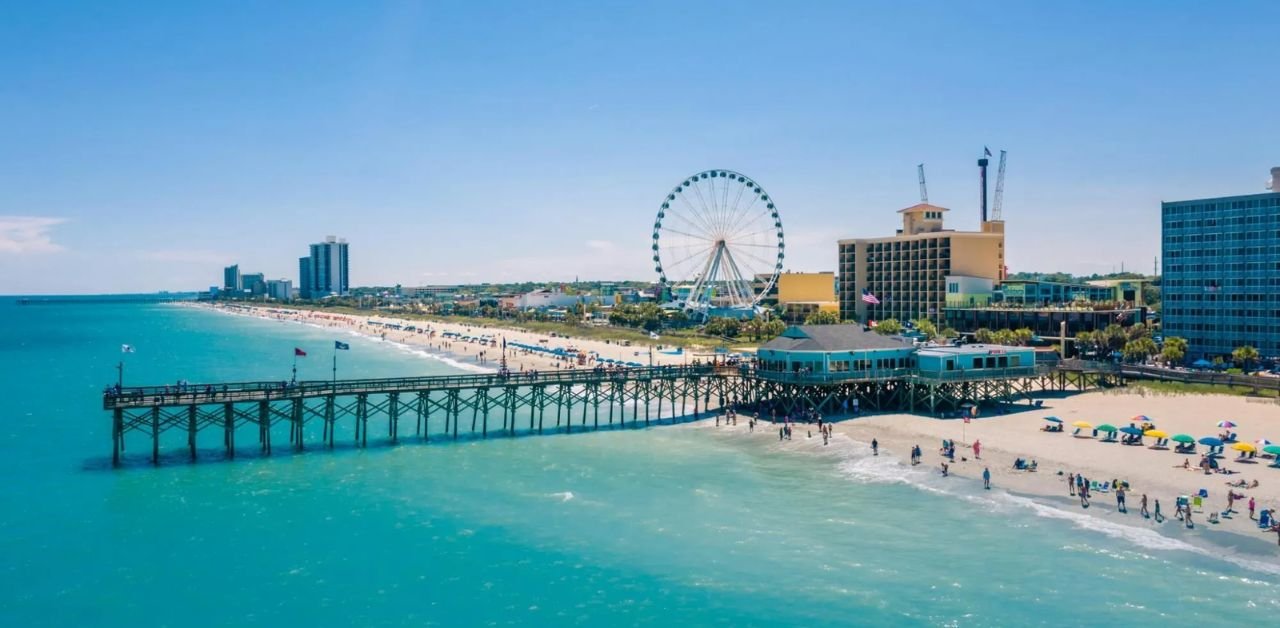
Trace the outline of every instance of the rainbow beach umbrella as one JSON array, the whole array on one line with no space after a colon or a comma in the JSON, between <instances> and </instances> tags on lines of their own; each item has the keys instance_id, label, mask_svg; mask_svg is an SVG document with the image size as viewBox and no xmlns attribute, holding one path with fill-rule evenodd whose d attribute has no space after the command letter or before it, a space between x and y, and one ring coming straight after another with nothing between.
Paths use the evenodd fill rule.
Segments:
<instances>
[{"instance_id":1,"label":"rainbow beach umbrella","mask_svg":"<svg viewBox=\"0 0 1280 628\"><path fill-rule=\"evenodd\" d=\"M1229 421L1221 421L1217 423L1217 427L1222 428L1234 428L1238 426L1234 422L1227 420Z\"/></svg>"}]
</instances>

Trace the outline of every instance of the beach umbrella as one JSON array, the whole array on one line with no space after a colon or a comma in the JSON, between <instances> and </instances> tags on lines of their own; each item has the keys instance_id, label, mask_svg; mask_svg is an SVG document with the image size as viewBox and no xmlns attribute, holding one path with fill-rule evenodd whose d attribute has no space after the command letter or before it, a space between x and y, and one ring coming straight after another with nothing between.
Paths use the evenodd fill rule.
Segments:
<instances>
[{"instance_id":1,"label":"beach umbrella","mask_svg":"<svg viewBox=\"0 0 1280 628\"><path fill-rule=\"evenodd\" d=\"M1230 421L1221 421L1217 423L1217 427L1222 428L1234 428L1238 425Z\"/></svg>"},{"instance_id":2,"label":"beach umbrella","mask_svg":"<svg viewBox=\"0 0 1280 628\"><path fill-rule=\"evenodd\" d=\"M1271 454L1280 455L1280 446L1274 445L1268 445L1270 446L1263 447L1263 451Z\"/></svg>"},{"instance_id":3,"label":"beach umbrella","mask_svg":"<svg viewBox=\"0 0 1280 628\"><path fill-rule=\"evenodd\" d=\"M1170 439L1176 442L1187 444L1194 443L1195 439L1191 436L1186 434L1177 434L1173 436Z\"/></svg>"},{"instance_id":4,"label":"beach umbrella","mask_svg":"<svg viewBox=\"0 0 1280 628\"><path fill-rule=\"evenodd\" d=\"M1212 447L1217 447L1223 445L1223 441L1215 437L1204 437L1198 441L1200 444Z\"/></svg>"},{"instance_id":5,"label":"beach umbrella","mask_svg":"<svg viewBox=\"0 0 1280 628\"><path fill-rule=\"evenodd\" d=\"M1075 427L1083 429L1090 429L1093 427L1092 424L1085 421L1077 421L1072 424Z\"/></svg>"},{"instance_id":6,"label":"beach umbrella","mask_svg":"<svg viewBox=\"0 0 1280 628\"><path fill-rule=\"evenodd\" d=\"M1139 436L1144 434L1142 430L1138 428L1130 427L1124 427L1119 429L1120 432L1131 435Z\"/></svg>"},{"instance_id":7,"label":"beach umbrella","mask_svg":"<svg viewBox=\"0 0 1280 628\"><path fill-rule=\"evenodd\" d=\"M1144 433L1145 436L1157 438L1168 438L1167 432L1161 430L1154 429L1148 430Z\"/></svg>"},{"instance_id":8,"label":"beach umbrella","mask_svg":"<svg viewBox=\"0 0 1280 628\"><path fill-rule=\"evenodd\" d=\"M1054 423L1062 423L1061 419L1057 417L1049 416L1051 417L1045 417L1044 420Z\"/></svg>"},{"instance_id":9,"label":"beach umbrella","mask_svg":"<svg viewBox=\"0 0 1280 628\"><path fill-rule=\"evenodd\" d=\"M1257 448L1253 445L1249 443L1239 442L1232 445L1232 449L1243 452L1256 452Z\"/></svg>"},{"instance_id":10,"label":"beach umbrella","mask_svg":"<svg viewBox=\"0 0 1280 628\"><path fill-rule=\"evenodd\" d=\"M1130 421L1138 423L1146 422L1150 422L1152 420L1148 416L1144 415L1137 415L1132 417Z\"/></svg>"},{"instance_id":11,"label":"beach umbrella","mask_svg":"<svg viewBox=\"0 0 1280 628\"><path fill-rule=\"evenodd\" d=\"M1101 432L1115 432L1118 430L1115 426L1108 424L1102 424L1095 427L1094 429Z\"/></svg>"}]
</instances>

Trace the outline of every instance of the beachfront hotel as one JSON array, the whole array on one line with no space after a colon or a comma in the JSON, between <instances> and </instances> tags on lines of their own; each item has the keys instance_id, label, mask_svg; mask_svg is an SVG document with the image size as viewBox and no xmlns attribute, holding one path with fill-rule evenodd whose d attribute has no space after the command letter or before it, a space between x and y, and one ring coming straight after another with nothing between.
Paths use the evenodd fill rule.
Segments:
<instances>
[{"instance_id":1,"label":"beachfront hotel","mask_svg":"<svg viewBox=\"0 0 1280 628\"><path fill-rule=\"evenodd\" d=\"M1183 337L1188 343L1188 360L1228 356L1236 347L1251 345L1264 357L1280 356L1280 168L1272 168L1271 193L1162 202L1163 335Z\"/></svg>"},{"instance_id":2,"label":"beachfront hotel","mask_svg":"<svg viewBox=\"0 0 1280 628\"><path fill-rule=\"evenodd\" d=\"M900 210L903 226L891 237L839 240L839 311L842 320L863 322L893 318L904 320L924 318L940 322L946 300L948 276L969 277L997 282L1003 279L1005 270L1004 243L1004 222L1000 220L982 220L980 232L957 231L944 228L944 215L949 209L923 203Z\"/></svg>"},{"instance_id":3,"label":"beachfront hotel","mask_svg":"<svg viewBox=\"0 0 1280 628\"><path fill-rule=\"evenodd\" d=\"M310 244L310 255L299 259L299 275L300 297L304 299L314 299L329 296L347 296L349 292L348 244L346 240L327 235L325 242Z\"/></svg>"},{"instance_id":4,"label":"beachfront hotel","mask_svg":"<svg viewBox=\"0 0 1280 628\"><path fill-rule=\"evenodd\" d=\"M777 283L777 302L782 308L782 319L790 324L804 321L807 317L816 312L825 311L838 314L839 308L836 296L836 281L834 272L787 272L779 275Z\"/></svg>"}]
</instances>

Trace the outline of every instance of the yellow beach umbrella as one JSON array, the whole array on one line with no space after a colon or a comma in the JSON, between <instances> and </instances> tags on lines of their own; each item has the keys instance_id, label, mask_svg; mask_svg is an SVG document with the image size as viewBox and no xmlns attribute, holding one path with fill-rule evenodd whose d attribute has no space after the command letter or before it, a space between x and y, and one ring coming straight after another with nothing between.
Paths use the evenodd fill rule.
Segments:
<instances>
[{"instance_id":1,"label":"yellow beach umbrella","mask_svg":"<svg viewBox=\"0 0 1280 628\"><path fill-rule=\"evenodd\" d=\"M1090 429L1093 427L1091 423L1084 421L1077 421L1072 424L1075 427L1085 429Z\"/></svg>"},{"instance_id":2,"label":"yellow beach umbrella","mask_svg":"<svg viewBox=\"0 0 1280 628\"><path fill-rule=\"evenodd\" d=\"M1256 452L1256 447L1249 443L1239 442L1232 445L1232 448L1238 451L1245 452Z\"/></svg>"},{"instance_id":3,"label":"yellow beach umbrella","mask_svg":"<svg viewBox=\"0 0 1280 628\"><path fill-rule=\"evenodd\" d=\"M1155 429L1144 431L1144 436L1148 437L1159 438L1168 438L1169 435L1164 431Z\"/></svg>"}]
</instances>

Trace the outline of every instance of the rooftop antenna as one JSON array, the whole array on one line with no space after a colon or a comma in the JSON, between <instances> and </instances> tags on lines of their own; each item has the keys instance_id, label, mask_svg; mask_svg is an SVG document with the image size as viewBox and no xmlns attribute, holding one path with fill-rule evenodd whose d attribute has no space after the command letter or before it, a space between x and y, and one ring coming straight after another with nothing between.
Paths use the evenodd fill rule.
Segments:
<instances>
[{"instance_id":1,"label":"rooftop antenna","mask_svg":"<svg viewBox=\"0 0 1280 628\"><path fill-rule=\"evenodd\" d=\"M927 189L923 162L917 166L918 171L919 189L921 203L926 204L928 203Z\"/></svg>"},{"instance_id":2,"label":"rooftop antenna","mask_svg":"<svg viewBox=\"0 0 1280 628\"><path fill-rule=\"evenodd\" d=\"M1007 151L1001 149L998 168L997 178L992 207L992 220L997 221L1002 221L1002 209L1006 162Z\"/></svg>"}]
</instances>

